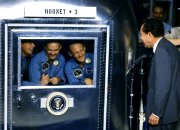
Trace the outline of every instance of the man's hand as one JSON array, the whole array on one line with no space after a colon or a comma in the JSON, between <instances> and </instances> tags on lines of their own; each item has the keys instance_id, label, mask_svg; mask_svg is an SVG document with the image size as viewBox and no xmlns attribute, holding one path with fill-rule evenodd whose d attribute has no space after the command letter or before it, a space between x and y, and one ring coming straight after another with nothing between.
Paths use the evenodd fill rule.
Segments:
<instances>
[{"instance_id":1,"label":"man's hand","mask_svg":"<svg viewBox=\"0 0 180 130\"><path fill-rule=\"evenodd\" d=\"M52 79L51 77L49 81L54 85L56 85L60 83L61 79L58 77L53 77Z\"/></svg>"},{"instance_id":2,"label":"man's hand","mask_svg":"<svg viewBox=\"0 0 180 130\"><path fill-rule=\"evenodd\" d=\"M149 118L148 122L150 123L148 124L154 125L158 125L159 123L159 117L155 115L152 113Z\"/></svg>"},{"instance_id":3,"label":"man's hand","mask_svg":"<svg viewBox=\"0 0 180 130\"><path fill-rule=\"evenodd\" d=\"M41 78L41 82L40 80L41 85L47 85L49 82L49 76L44 74L43 74Z\"/></svg>"},{"instance_id":4,"label":"man's hand","mask_svg":"<svg viewBox=\"0 0 180 130\"><path fill-rule=\"evenodd\" d=\"M84 81L86 85L92 85L93 84L93 80L89 78L85 78Z\"/></svg>"}]
</instances>

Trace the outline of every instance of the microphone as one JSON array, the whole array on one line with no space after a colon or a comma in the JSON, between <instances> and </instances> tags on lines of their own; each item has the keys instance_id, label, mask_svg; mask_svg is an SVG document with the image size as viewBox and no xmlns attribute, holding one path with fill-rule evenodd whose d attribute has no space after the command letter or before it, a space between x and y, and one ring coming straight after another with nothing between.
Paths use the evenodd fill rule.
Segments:
<instances>
[{"instance_id":1,"label":"microphone","mask_svg":"<svg viewBox=\"0 0 180 130\"><path fill-rule=\"evenodd\" d=\"M133 69L134 69L135 66L141 62L141 60L147 57L148 56L144 54L142 55L136 59L134 63L130 68L129 70L128 68L128 72L127 70L126 75Z\"/></svg>"},{"instance_id":2,"label":"microphone","mask_svg":"<svg viewBox=\"0 0 180 130\"><path fill-rule=\"evenodd\" d=\"M136 59L133 65L135 65L139 64L142 59L147 57L148 56L144 54L142 55Z\"/></svg>"}]
</instances>

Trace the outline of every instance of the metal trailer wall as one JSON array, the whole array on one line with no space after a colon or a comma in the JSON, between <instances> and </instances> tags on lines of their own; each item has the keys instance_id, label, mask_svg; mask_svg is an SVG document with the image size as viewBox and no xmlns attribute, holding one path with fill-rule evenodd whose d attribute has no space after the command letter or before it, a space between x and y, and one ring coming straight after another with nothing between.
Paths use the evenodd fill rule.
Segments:
<instances>
[{"instance_id":1,"label":"metal trailer wall","mask_svg":"<svg viewBox=\"0 0 180 130\"><path fill-rule=\"evenodd\" d=\"M100 70L104 72L97 71L97 75L101 73L103 80L109 80L103 82L107 83L105 88L97 86L103 81L97 81L95 89L89 92L89 89L75 89L77 88L69 89L51 89L39 90L34 89L30 90L23 89L21 95L28 100L27 94L30 93L34 94L39 91L36 97L47 96L47 92L49 93L59 90L69 95L74 96L74 100L76 100L76 96L80 100L83 96L84 100L79 101L81 110L86 109L89 116L95 114L95 116L92 116L91 124L96 126L87 125L86 120L82 120L80 114L76 114L77 119L72 116L73 120L67 117L67 121L60 121L56 127L53 127L49 120L45 120L47 125L40 128L32 127L24 127L24 129L33 129L33 130L40 129L47 129L80 130L97 130L95 129L104 130L128 130L131 124L129 122L129 108L130 102L128 86L126 76L127 71L133 63L136 54L137 30L137 26L132 6L129 0L60 0L42 1L34 0L29 1L19 0L0 0L0 4L1 32L0 34L1 38L1 44L0 46L1 50L0 54L1 58L0 63L1 76L0 81L0 124L1 122L0 130L6 130L23 129L22 127L14 127L13 117L22 123L23 119L18 118L26 117L23 124L28 124L27 121L33 121L32 117L36 118L34 114L27 112L30 107L34 107L31 112L33 112L38 115L36 112L43 112L40 110L36 111L37 105L34 105L31 101L27 101L24 105L31 104L24 107L28 109L22 109L20 116L17 111L16 106L16 92L10 92L14 90L8 87L13 87L7 85L7 89L4 85L7 79L10 83L10 79L5 78L9 71L5 72L9 68L5 66L5 42L4 28L1 26L8 26L10 29L17 26L10 26L10 24L19 23L25 23L29 20L31 24L36 24L41 20L45 25L49 19L50 22L59 21L64 25L66 21L69 23L77 23L86 27L86 23L99 26L104 25L108 25L110 29L109 33L103 34L103 30L100 35L107 37L109 34L109 43L105 42L109 47L106 46L104 49L109 48L109 55L104 55L106 56L104 63L99 65L107 65L106 60L109 60L108 67ZM57 2L60 6L62 2L68 4L78 7L96 7L97 11L97 17L92 19L86 18L24 18L21 11L13 10L17 7L22 8L18 5L28 4L28 2L51 2ZM92 100L96 100L97 104L91 106ZM105 27L100 28L93 27L99 31ZM93 94L92 98L85 98L86 96L90 96ZM103 68L97 65L97 70ZM95 30L92 35L96 37ZM10 76L12 79L13 72L11 72ZM97 60L99 55L98 50L97 51ZM96 80L102 80L98 76ZM74 103L74 110L76 106L76 102ZM7 35L13 35L8 32ZM108 72L108 76L104 73ZM53 116L49 119L53 120ZM13 63L18 61L16 59ZM91 35L91 33L85 35ZM8 42L11 46L11 42ZM87 99L87 104L85 103Z\"/></svg>"}]
</instances>

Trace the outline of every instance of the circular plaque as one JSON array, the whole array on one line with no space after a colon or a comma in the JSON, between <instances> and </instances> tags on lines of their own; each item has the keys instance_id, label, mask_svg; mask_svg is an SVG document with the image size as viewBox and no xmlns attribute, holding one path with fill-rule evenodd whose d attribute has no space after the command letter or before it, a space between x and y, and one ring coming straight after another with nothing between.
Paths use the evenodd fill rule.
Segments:
<instances>
[{"instance_id":1,"label":"circular plaque","mask_svg":"<svg viewBox=\"0 0 180 130\"><path fill-rule=\"evenodd\" d=\"M61 115L65 113L68 109L68 99L66 95L64 93L60 92L52 92L52 93L48 95L46 102L46 107L49 112L54 115Z\"/></svg>"}]
</instances>

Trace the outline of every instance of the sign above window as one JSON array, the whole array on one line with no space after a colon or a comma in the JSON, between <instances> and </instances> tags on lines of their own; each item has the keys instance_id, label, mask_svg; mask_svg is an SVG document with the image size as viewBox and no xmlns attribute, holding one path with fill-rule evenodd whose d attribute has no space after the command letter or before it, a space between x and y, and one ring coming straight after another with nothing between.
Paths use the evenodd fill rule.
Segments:
<instances>
[{"instance_id":1,"label":"sign above window","mask_svg":"<svg viewBox=\"0 0 180 130\"><path fill-rule=\"evenodd\" d=\"M46 7L42 6L44 7L35 6L31 7L29 6L25 6L24 11L24 17L29 17L33 18L34 16L34 18L39 17L62 17L66 18L66 17L70 18L68 17L81 18L95 18L96 16L96 7Z\"/></svg>"}]
</instances>

